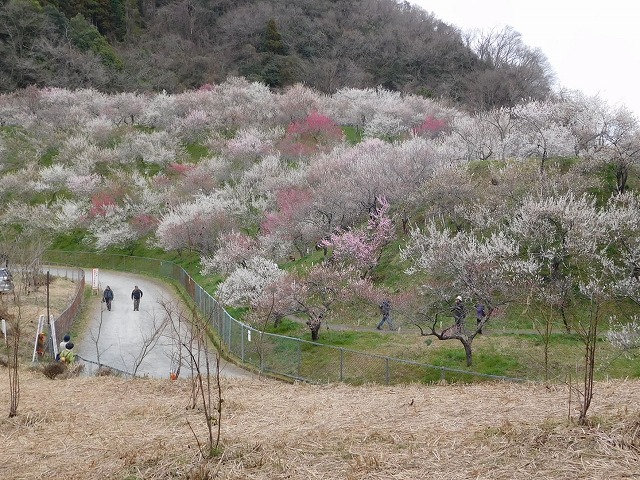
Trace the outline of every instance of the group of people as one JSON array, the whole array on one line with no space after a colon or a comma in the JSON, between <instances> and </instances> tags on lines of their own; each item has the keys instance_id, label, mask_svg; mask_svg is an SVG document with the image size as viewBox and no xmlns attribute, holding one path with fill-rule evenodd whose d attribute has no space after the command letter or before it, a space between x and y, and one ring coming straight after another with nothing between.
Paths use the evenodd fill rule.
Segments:
<instances>
[{"instance_id":1,"label":"group of people","mask_svg":"<svg viewBox=\"0 0 640 480\"><path fill-rule=\"evenodd\" d=\"M384 299L379 306L380 311L382 314L382 318L376 327L380 331L386 322L390 330L394 330L391 315L391 303L388 299ZM462 326L466 317L466 308L462 296L456 296L455 303L451 310L457 326ZM476 325L479 334L482 334L482 324L486 317L485 306L481 301L476 304Z\"/></svg>"},{"instance_id":2,"label":"group of people","mask_svg":"<svg viewBox=\"0 0 640 480\"><path fill-rule=\"evenodd\" d=\"M75 354L73 351L74 345L69 334L66 334L60 344L59 352L57 358L58 361L69 365L75 361Z\"/></svg>"},{"instance_id":3,"label":"group of people","mask_svg":"<svg viewBox=\"0 0 640 480\"><path fill-rule=\"evenodd\" d=\"M131 294L131 298L133 301L133 311L139 311L140 301L143 295L142 291L136 284ZM114 298L114 294L112 289L108 285L103 292L102 302L106 304L107 310L111 311L112 302Z\"/></svg>"},{"instance_id":4,"label":"group of people","mask_svg":"<svg viewBox=\"0 0 640 480\"><path fill-rule=\"evenodd\" d=\"M463 298L457 295L454 306L450 309L452 310L456 325L460 326L463 324L466 317L466 308L463 302ZM476 326L478 329L478 333L482 334L481 324L485 320L486 316L485 307L481 301L476 304Z\"/></svg>"}]
</instances>

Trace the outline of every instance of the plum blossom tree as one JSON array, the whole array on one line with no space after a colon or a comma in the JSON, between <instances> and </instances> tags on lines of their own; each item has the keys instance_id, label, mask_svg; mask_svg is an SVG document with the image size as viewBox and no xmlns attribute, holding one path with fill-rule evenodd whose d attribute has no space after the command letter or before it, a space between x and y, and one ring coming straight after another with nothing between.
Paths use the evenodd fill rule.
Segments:
<instances>
[{"instance_id":1,"label":"plum blossom tree","mask_svg":"<svg viewBox=\"0 0 640 480\"><path fill-rule=\"evenodd\" d=\"M210 95L211 108L217 113L222 122L221 127L230 130L243 127L272 125L277 114L277 106L276 97L265 84L257 82L250 82L240 77L228 77L225 82L215 86Z\"/></svg>"},{"instance_id":2,"label":"plum blossom tree","mask_svg":"<svg viewBox=\"0 0 640 480\"><path fill-rule=\"evenodd\" d=\"M315 112L313 112L303 120L292 122L287 129L284 138L279 142L278 147L281 152L290 156L298 157L311 155L318 152L329 151L335 146L343 142L344 138L342 130L328 117Z\"/></svg>"},{"instance_id":3,"label":"plum blossom tree","mask_svg":"<svg viewBox=\"0 0 640 480\"><path fill-rule=\"evenodd\" d=\"M394 133L408 133L423 122L426 116L448 117L454 114L454 110L445 107L432 100L412 95L403 94L379 87L374 89L342 88L329 97L324 98L323 105L320 110L333 118L341 125L350 125L362 131L366 129L374 136L382 133L379 127L393 127Z\"/></svg>"},{"instance_id":4,"label":"plum blossom tree","mask_svg":"<svg viewBox=\"0 0 640 480\"><path fill-rule=\"evenodd\" d=\"M108 204L103 207L103 214L96 216L89 226L89 231L94 238L96 249L103 250L112 246L126 248L132 248L134 240L139 237L128 221L130 215L128 209L114 204Z\"/></svg>"},{"instance_id":5,"label":"plum blossom tree","mask_svg":"<svg viewBox=\"0 0 640 480\"><path fill-rule=\"evenodd\" d=\"M257 251L257 241L252 237L243 233L235 231L221 234L218 239L218 243L219 247L213 256L203 256L201 260L202 269L202 273L206 275L216 272L228 275L238 268L241 267L247 268L247 261L254 256Z\"/></svg>"},{"instance_id":6,"label":"plum blossom tree","mask_svg":"<svg viewBox=\"0 0 640 480\"><path fill-rule=\"evenodd\" d=\"M386 113L376 112L370 120L366 122L363 133L363 136L369 138L396 139L402 134L407 132L406 126L401 123L400 119Z\"/></svg>"},{"instance_id":7,"label":"plum blossom tree","mask_svg":"<svg viewBox=\"0 0 640 480\"><path fill-rule=\"evenodd\" d=\"M53 209L55 221L53 223L55 232L64 233L72 230L81 226L87 214L87 206L85 202L74 200L64 200L56 202Z\"/></svg>"},{"instance_id":8,"label":"plum blossom tree","mask_svg":"<svg viewBox=\"0 0 640 480\"><path fill-rule=\"evenodd\" d=\"M289 315L304 315L313 341L319 340L319 331L323 322L327 322L333 305L340 302L354 302L359 300L372 298L373 285L367 280L361 279L355 270L350 268L334 269L326 265L315 265L304 275L290 272L265 286L262 295L253 304L253 318L260 318L277 322L282 318Z\"/></svg>"},{"instance_id":9,"label":"plum blossom tree","mask_svg":"<svg viewBox=\"0 0 640 480\"><path fill-rule=\"evenodd\" d=\"M575 139L569 127L561 121L562 117L557 113L561 106L554 102L548 101L534 101L514 106L509 113L514 120L515 126L512 131L510 143L512 144L514 158L540 158L540 173L544 171L547 160L551 157L569 157L574 155Z\"/></svg>"},{"instance_id":10,"label":"plum blossom tree","mask_svg":"<svg viewBox=\"0 0 640 480\"><path fill-rule=\"evenodd\" d=\"M306 169L304 164L297 168L292 168L285 159L276 154L263 157L242 173L236 188L238 195L244 198L247 203L258 203L260 198L265 200L265 207L277 206L277 192L284 189L295 188L303 189L306 188Z\"/></svg>"},{"instance_id":11,"label":"plum blossom tree","mask_svg":"<svg viewBox=\"0 0 640 480\"><path fill-rule=\"evenodd\" d=\"M437 118L433 116L427 116L424 120L419 126L413 129L413 132L415 135L433 139L436 138L446 132L447 128L447 119Z\"/></svg>"},{"instance_id":12,"label":"plum blossom tree","mask_svg":"<svg viewBox=\"0 0 640 480\"><path fill-rule=\"evenodd\" d=\"M520 271L519 280L528 280L527 288L543 302L559 310L565 323L578 335L584 346L582 387L576 387L580 396L579 424L585 423L594 392L594 378L598 346L598 335L612 302L620 298L619 283L633 277L633 271L624 256L617 253L629 237L625 229L628 225L628 212L614 202L603 208L597 206L594 199L586 196L578 197L566 193L555 198L527 199L508 224L507 230L520 245L521 257L528 259L529 269Z\"/></svg>"},{"instance_id":13,"label":"plum blossom tree","mask_svg":"<svg viewBox=\"0 0 640 480\"><path fill-rule=\"evenodd\" d=\"M587 96L579 92L574 92L565 100L565 121L571 128L576 140L575 153L588 158L593 158L602 164L612 166L616 181L616 191L623 194L626 189L629 175L635 170L640 162L640 137L638 119L624 106L611 106L604 100L598 96Z\"/></svg>"},{"instance_id":14,"label":"plum blossom tree","mask_svg":"<svg viewBox=\"0 0 640 480\"><path fill-rule=\"evenodd\" d=\"M261 234L265 237L273 237L292 245L298 252L300 256L304 255L309 244L316 238L313 234L314 230L307 221L310 217L313 209L313 198L312 193L308 188L292 187L279 190L276 194L277 209L266 213L260 225Z\"/></svg>"},{"instance_id":15,"label":"plum blossom tree","mask_svg":"<svg viewBox=\"0 0 640 480\"><path fill-rule=\"evenodd\" d=\"M451 137L447 143L449 149L454 149L457 154L453 159L460 159L468 161L473 160L485 160L501 156L504 149L502 145L500 136L503 132L495 129L492 124L484 121L483 116L479 115L472 117L464 115L459 115L452 120L451 127Z\"/></svg>"},{"instance_id":16,"label":"plum blossom tree","mask_svg":"<svg viewBox=\"0 0 640 480\"><path fill-rule=\"evenodd\" d=\"M74 171L65 180L67 189L78 197L82 198L91 196L97 192L102 182L101 176L97 174L79 174Z\"/></svg>"},{"instance_id":17,"label":"plum blossom tree","mask_svg":"<svg viewBox=\"0 0 640 480\"><path fill-rule=\"evenodd\" d=\"M150 97L146 107L139 119L139 124L156 129L166 129L173 123L178 116L180 95L171 95L164 91Z\"/></svg>"},{"instance_id":18,"label":"plum blossom tree","mask_svg":"<svg viewBox=\"0 0 640 480\"><path fill-rule=\"evenodd\" d=\"M634 316L629 323L619 324L621 323L612 322L612 327L607 333L607 339L612 345L629 355L634 355L640 352L640 319L638 316Z\"/></svg>"},{"instance_id":19,"label":"plum blossom tree","mask_svg":"<svg viewBox=\"0 0 640 480\"><path fill-rule=\"evenodd\" d=\"M614 243L619 255L613 259L619 271L614 288L618 297L627 298L640 305L640 194L628 192L623 194L616 195L610 198L607 207L605 219L609 224L608 231L614 235Z\"/></svg>"},{"instance_id":20,"label":"plum blossom tree","mask_svg":"<svg viewBox=\"0 0 640 480\"><path fill-rule=\"evenodd\" d=\"M471 228L486 228L501 221L502 209L507 208L503 200L492 198L495 194L491 181L482 175L477 175L472 172L467 164L445 163L439 163L433 168L430 176L417 188L410 194L407 204L415 212L419 212L428 219L432 219L439 224L448 226L459 232Z\"/></svg>"},{"instance_id":21,"label":"plum blossom tree","mask_svg":"<svg viewBox=\"0 0 640 480\"><path fill-rule=\"evenodd\" d=\"M384 197L379 197L377 205L370 214L368 223L365 227L348 230L339 229L331 234L329 238L321 241L319 246L333 248L331 259L340 263L352 265L360 271L360 277L365 278L371 270L378 265L384 247L390 243L395 237L395 232L393 222L389 214L390 205Z\"/></svg>"},{"instance_id":22,"label":"plum blossom tree","mask_svg":"<svg viewBox=\"0 0 640 480\"><path fill-rule=\"evenodd\" d=\"M173 133L185 143L190 143L201 142L207 138L210 133L220 126L221 120L217 114L212 110L200 108L194 108L188 112L185 116L176 120L171 129Z\"/></svg>"},{"instance_id":23,"label":"plum blossom tree","mask_svg":"<svg viewBox=\"0 0 640 480\"><path fill-rule=\"evenodd\" d=\"M378 139L369 139L352 148L339 148L328 154L315 158L307 170L307 182L315 193L315 208L326 221L325 234L329 234L337 226L350 227L361 222L363 216L376 206L376 197L385 196L391 203L395 197L394 187L397 183L393 181L396 177L390 167L394 160L393 156L396 151L393 146Z\"/></svg>"},{"instance_id":24,"label":"plum blossom tree","mask_svg":"<svg viewBox=\"0 0 640 480\"><path fill-rule=\"evenodd\" d=\"M163 215L156 231L157 242L160 247L166 250L175 250L188 249L196 251L204 255L209 255L214 252L218 235L231 229L234 225L230 221L232 213L236 211L235 202L229 200L218 193L197 196L193 201L179 204Z\"/></svg>"},{"instance_id":25,"label":"plum blossom tree","mask_svg":"<svg viewBox=\"0 0 640 480\"><path fill-rule=\"evenodd\" d=\"M107 97L103 108L102 115L110 120L117 126L124 124L133 125L137 123L144 112L147 105L148 99L143 95L131 92L123 92Z\"/></svg>"},{"instance_id":26,"label":"plum blossom tree","mask_svg":"<svg viewBox=\"0 0 640 480\"><path fill-rule=\"evenodd\" d=\"M225 143L225 153L232 159L239 162L242 166L251 165L274 150L275 141L283 135L284 131L277 129L273 129L267 130L254 127L247 129L242 129L237 132L234 138Z\"/></svg>"},{"instance_id":27,"label":"plum blossom tree","mask_svg":"<svg viewBox=\"0 0 640 480\"><path fill-rule=\"evenodd\" d=\"M218 287L216 293L220 301L226 305L237 306L252 305L262 296L265 286L274 282L285 275L285 271L281 270L273 261L257 256L248 259L245 264L236 268Z\"/></svg>"},{"instance_id":28,"label":"plum blossom tree","mask_svg":"<svg viewBox=\"0 0 640 480\"><path fill-rule=\"evenodd\" d=\"M318 111L320 107L321 95L316 91L303 85L298 83L288 88L281 94L276 97L275 101L279 108L278 118L282 118L283 123L289 124L301 120L314 112Z\"/></svg>"},{"instance_id":29,"label":"plum blossom tree","mask_svg":"<svg viewBox=\"0 0 640 480\"><path fill-rule=\"evenodd\" d=\"M571 323L566 311L570 307L573 288L576 282L571 273L572 268L578 261L588 263L588 257L597 257L597 248L605 240L606 232L603 213L597 212L594 200L586 196L576 197L571 193L558 196L539 199L535 197L528 197L515 212L509 223L510 234L522 244L527 256L537 264L536 275L545 282L546 298L559 312L568 331L571 327Z\"/></svg>"},{"instance_id":30,"label":"plum blossom tree","mask_svg":"<svg viewBox=\"0 0 640 480\"><path fill-rule=\"evenodd\" d=\"M468 366L472 365L472 344L474 339L494 317L498 313L498 309L514 299L517 284L514 275L514 260L519 252L519 245L500 232L485 236L478 232L458 232L454 234L447 228L441 229L432 221L423 229L413 228L410 234L410 238L405 248L401 250L401 257L412 264L407 270L409 275L419 273L424 274L428 280L420 288L424 307L414 315L413 323L419 327L422 335L430 335L442 340L457 340L463 345ZM482 302L485 306L486 316L482 322L470 326L463 321L442 328L440 321L443 316L454 316L450 313L453 298L459 295L466 301ZM523 261L520 268L530 268Z\"/></svg>"},{"instance_id":31,"label":"plum blossom tree","mask_svg":"<svg viewBox=\"0 0 640 480\"><path fill-rule=\"evenodd\" d=\"M384 105L395 105L400 98L400 94L383 89L368 89L342 88L329 97L325 99L325 104L322 110L332 117L339 125L348 125L363 129L367 121L373 118L374 113L382 109Z\"/></svg>"},{"instance_id":32,"label":"plum blossom tree","mask_svg":"<svg viewBox=\"0 0 640 480\"><path fill-rule=\"evenodd\" d=\"M170 163L182 159L185 155L184 149L180 146L178 138L165 131L147 133L139 132L125 135L121 142L114 150L113 155L120 163L125 164L133 163L137 161L141 161L152 164L156 164L164 167Z\"/></svg>"}]
</instances>

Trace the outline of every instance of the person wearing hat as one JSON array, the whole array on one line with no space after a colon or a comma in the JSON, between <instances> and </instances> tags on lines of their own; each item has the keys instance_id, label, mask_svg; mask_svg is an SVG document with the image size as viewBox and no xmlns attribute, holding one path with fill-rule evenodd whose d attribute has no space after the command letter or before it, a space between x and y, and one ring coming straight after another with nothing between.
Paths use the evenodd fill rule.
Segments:
<instances>
[{"instance_id":1,"label":"person wearing hat","mask_svg":"<svg viewBox=\"0 0 640 480\"><path fill-rule=\"evenodd\" d=\"M451 309L455 318L455 322L458 326L462 325L466 316L466 310L461 296L457 296L455 301L455 305Z\"/></svg>"},{"instance_id":2,"label":"person wearing hat","mask_svg":"<svg viewBox=\"0 0 640 480\"><path fill-rule=\"evenodd\" d=\"M66 348L66 344L71 341L70 340L71 338L69 334L66 334L63 338L63 339L60 343L58 350L58 352L55 357L56 361L60 361L60 355L62 351Z\"/></svg>"},{"instance_id":3,"label":"person wearing hat","mask_svg":"<svg viewBox=\"0 0 640 480\"><path fill-rule=\"evenodd\" d=\"M60 344L59 351L60 352L65 349L67 343L70 342L71 338L69 334L66 334Z\"/></svg>"},{"instance_id":4,"label":"person wearing hat","mask_svg":"<svg viewBox=\"0 0 640 480\"><path fill-rule=\"evenodd\" d=\"M74 345L72 342L68 342L65 346L65 347L60 354L60 362L64 363L69 364L69 365L73 363L75 359L75 355L73 351Z\"/></svg>"}]
</instances>

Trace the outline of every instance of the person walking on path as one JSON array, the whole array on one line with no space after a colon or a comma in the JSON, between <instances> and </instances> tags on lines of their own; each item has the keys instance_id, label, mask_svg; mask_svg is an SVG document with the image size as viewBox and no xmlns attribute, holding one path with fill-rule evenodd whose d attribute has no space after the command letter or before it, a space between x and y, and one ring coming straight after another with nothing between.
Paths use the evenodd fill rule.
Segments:
<instances>
[{"instance_id":1,"label":"person walking on path","mask_svg":"<svg viewBox=\"0 0 640 480\"><path fill-rule=\"evenodd\" d=\"M103 296L103 302L105 302L108 310L110 311L111 309L111 303L114 298L114 295L112 289L108 286L104 289Z\"/></svg>"},{"instance_id":2,"label":"person walking on path","mask_svg":"<svg viewBox=\"0 0 640 480\"><path fill-rule=\"evenodd\" d=\"M482 323L486 316L485 308L483 303L479 302L476 306L476 313L477 325L478 333L482 335L482 329L480 325Z\"/></svg>"},{"instance_id":3,"label":"person walking on path","mask_svg":"<svg viewBox=\"0 0 640 480\"><path fill-rule=\"evenodd\" d=\"M455 320L455 324L458 326L462 326L466 315L466 310L461 296L457 296L455 301L455 305L451 309L453 313Z\"/></svg>"},{"instance_id":4,"label":"person walking on path","mask_svg":"<svg viewBox=\"0 0 640 480\"><path fill-rule=\"evenodd\" d=\"M381 302L379 306L380 311L382 314L382 318L376 328L379 330L381 330L385 322L388 324L390 330L394 330L393 329L392 319L390 314L391 310L391 305L390 300L386 299Z\"/></svg>"},{"instance_id":5,"label":"person walking on path","mask_svg":"<svg viewBox=\"0 0 640 480\"><path fill-rule=\"evenodd\" d=\"M139 289L137 285L136 285L133 290L131 294L131 297L133 301L134 305L134 311L139 311L139 307L140 301L143 295L143 292Z\"/></svg>"}]
</instances>

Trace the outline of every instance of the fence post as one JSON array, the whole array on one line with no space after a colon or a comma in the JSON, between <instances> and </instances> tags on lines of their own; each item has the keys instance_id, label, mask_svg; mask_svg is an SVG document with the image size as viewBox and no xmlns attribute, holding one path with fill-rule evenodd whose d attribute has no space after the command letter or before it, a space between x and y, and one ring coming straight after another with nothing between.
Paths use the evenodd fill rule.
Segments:
<instances>
[{"instance_id":1,"label":"fence post","mask_svg":"<svg viewBox=\"0 0 640 480\"><path fill-rule=\"evenodd\" d=\"M343 380L343 376L344 356L344 349L342 348L340 348L340 367L339 378L342 383Z\"/></svg>"},{"instance_id":2,"label":"fence post","mask_svg":"<svg viewBox=\"0 0 640 480\"><path fill-rule=\"evenodd\" d=\"M385 374L386 384L389 385L390 383L390 361L388 356L386 357L385 358Z\"/></svg>"},{"instance_id":3,"label":"fence post","mask_svg":"<svg viewBox=\"0 0 640 480\"><path fill-rule=\"evenodd\" d=\"M244 362L245 354L245 333L246 335L245 327L242 323L240 326L241 330L241 353L240 357L242 361L243 362Z\"/></svg>"}]
</instances>

